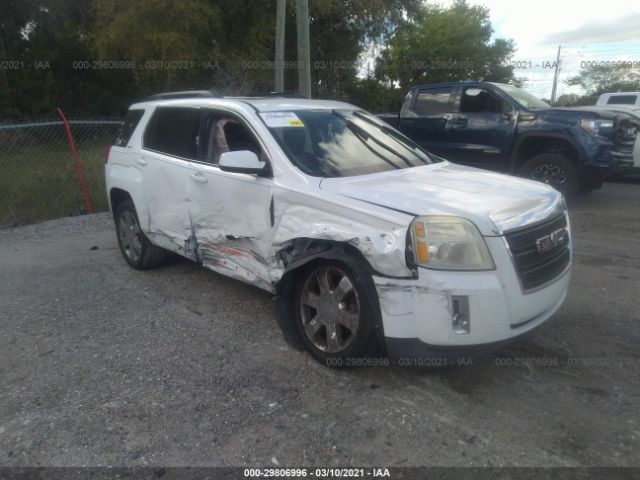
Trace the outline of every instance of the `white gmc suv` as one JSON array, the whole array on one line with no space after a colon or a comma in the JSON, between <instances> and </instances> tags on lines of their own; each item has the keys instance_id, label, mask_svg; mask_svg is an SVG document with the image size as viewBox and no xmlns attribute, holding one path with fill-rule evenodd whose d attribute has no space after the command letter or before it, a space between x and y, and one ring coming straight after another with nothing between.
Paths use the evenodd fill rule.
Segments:
<instances>
[{"instance_id":1,"label":"white gmc suv","mask_svg":"<svg viewBox=\"0 0 640 480\"><path fill-rule=\"evenodd\" d=\"M106 184L120 248L127 263L143 270L160 264L168 250L179 254L215 271L275 293L277 320L288 341L328 365L353 365L353 359L374 358L386 353L392 358L455 355L504 343L533 329L553 315L565 299L569 282L572 250L568 217L563 196L545 184L456 165L427 153L397 131L360 108L341 102L281 97L225 98L204 91L161 94L131 106L107 158Z\"/></svg>"}]
</instances>

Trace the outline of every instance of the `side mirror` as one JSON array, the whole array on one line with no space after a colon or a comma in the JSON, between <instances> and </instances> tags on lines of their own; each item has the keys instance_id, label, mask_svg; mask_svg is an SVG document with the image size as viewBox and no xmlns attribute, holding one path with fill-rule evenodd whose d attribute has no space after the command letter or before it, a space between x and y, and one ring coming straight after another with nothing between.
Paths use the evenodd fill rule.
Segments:
<instances>
[{"instance_id":1,"label":"side mirror","mask_svg":"<svg viewBox=\"0 0 640 480\"><path fill-rule=\"evenodd\" d=\"M218 164L221 170L235 173L260 174L264 172L266 166L266 162L260 161L258 157L254 152L246 150L241 151L236 151L221 153Z\"/></svg>"},{"instance_id":2,"label":"side mirror","mask_svg":"<svg viewBox=\"0 0 640 480\"><path fill-rule=\"evenodd\" d=\"M502 117L506 120L510 120L517 116L518 113L516 109L509 103L504 100L501 100L500 110L501 112Z\"/></svg>"},{"instance_id":3,"label":"side mirror","mask_svg":"<svg viewBox=\"0 0 640 480\"><path fill-rule=\"evenodd\" d=\"M479 88L467 88L465 91L465 95L471 96L473 97L477 96L483 92L485 90L483 90Z\"/></svg>"}]
</instances>

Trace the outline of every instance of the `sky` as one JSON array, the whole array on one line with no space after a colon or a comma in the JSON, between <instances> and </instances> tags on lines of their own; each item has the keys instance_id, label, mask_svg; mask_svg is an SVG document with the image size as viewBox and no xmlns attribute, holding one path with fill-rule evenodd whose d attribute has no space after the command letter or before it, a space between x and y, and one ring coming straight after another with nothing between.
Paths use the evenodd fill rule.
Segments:
<instances>
[{"instance_id":1,"label":"sky","mask_svg":"<svg viewBox=\"0 0 640 480\"><path fill-rule=\"evenodd\" d=\"M553 68L543 68L556 61L557 47L561 45L561 60L557 96L566 93L583 93L579 88L567 86L563 81L577 74L584 61L608 61L627 60L640 62L640 0L609 0L605 1L573 0L468 0L469 4L483 5L489 8L495 37L514 39L517 49L513 60L523 62L528 68L516 69L516 76L527 79L524 89L542 98L550 98L553 80ZM450 5L454 0L445 0L428 3L438 3L444 6Z\"/></svg>"}]
</instances>

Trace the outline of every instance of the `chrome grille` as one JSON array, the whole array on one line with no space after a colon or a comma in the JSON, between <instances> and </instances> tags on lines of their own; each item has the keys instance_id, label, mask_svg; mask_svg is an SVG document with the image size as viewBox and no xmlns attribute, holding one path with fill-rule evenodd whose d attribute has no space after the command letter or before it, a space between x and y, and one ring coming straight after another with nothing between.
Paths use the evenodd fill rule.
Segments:
<instances>
[{"instance_id":1,"label":"chrome grille","mask_svg":"<svg viewBox=\"0 0 640 480\"><path fill-rule=\"evenodd\" d=\"M517 272L524 290L530 290L545 284L557 277L565 271L571 259L569 232L559 241L557 233L567 229L567 220L565 214L541 222L505 232L505 237L509 245ZM547 250L540 247L541 243L555 235L557 243Z\"/></svg>"},{"instance_id":2,"label":"chrome grille","mask_svg":"<svg viewBox=\"0 0 640 480\"><path fill-rule=\"evenodd\" d=\"M615 171L619 172L623 172L631 168L634 162L633 158L633 154L638 128L636 124L630 120L624 119L616 123L617 124L613 141L613 145L611 153L615 160Z\"/></svg>"}]
</instances>

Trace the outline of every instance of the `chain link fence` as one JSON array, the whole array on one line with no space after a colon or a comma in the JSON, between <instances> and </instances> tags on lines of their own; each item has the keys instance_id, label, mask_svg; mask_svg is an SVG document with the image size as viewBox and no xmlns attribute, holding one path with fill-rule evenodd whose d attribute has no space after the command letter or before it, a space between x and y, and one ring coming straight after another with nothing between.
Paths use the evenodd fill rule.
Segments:
<instances>
[{"instance_id":1,"label":"chain link fence","mask_svg":"<svg viewBox=\"0 0 640 480\"><path fill-rule=\"evenodd\" d=\"M105 191L104 170L106 147L115 139L120 119L68 119L69 133L62 118L51 117L34 122L14 124L0 124L0 229L59 217L83 214L91 209L95 212L108 210L108 205ZM73 154L72 142L78 157ZM81 186L83 178L85 187Z\"/></svg>"}]
</instances>

